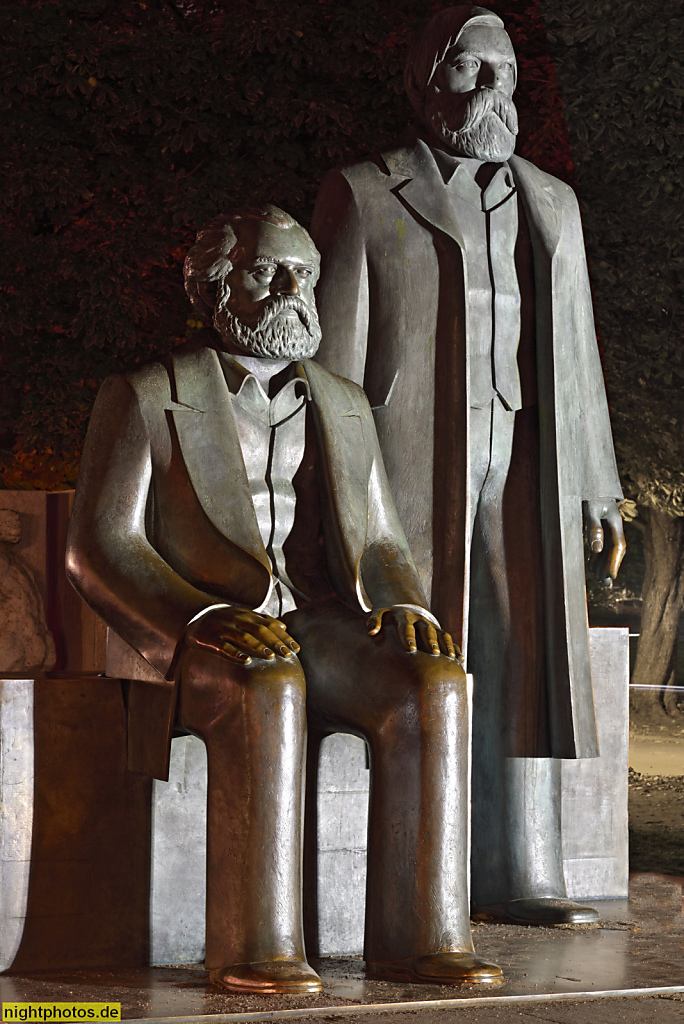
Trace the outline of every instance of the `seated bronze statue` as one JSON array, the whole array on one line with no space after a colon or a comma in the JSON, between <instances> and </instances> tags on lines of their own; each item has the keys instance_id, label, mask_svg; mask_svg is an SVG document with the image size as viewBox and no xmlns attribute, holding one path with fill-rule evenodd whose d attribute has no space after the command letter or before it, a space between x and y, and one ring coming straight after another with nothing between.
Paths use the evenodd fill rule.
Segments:
<instances>
[{"instance_id":1,"label":"seated bronze statue","mask_svg":"<svg viewBox=\"0 0 684 1024\"><path fill-rule=\"evenodd\" d=\"M86 441L70 530L67 561L70 578L85 600L166 679L166 683L132 685L129 697L129 766L166 779L173 727L198 736L206 743L209 769L208 796L206 962L214 980L235 991L314 993L322 982L306 961L302 924L302 820L307 716L319 732L349 732L364 738L370 751L371 779L365 957L372 975L445 983L499 981L502 971L473 954L467 890L468 756L466 679L451 638L431 616L390 494L368 403L360 387L321 368L313 359L321 337L313 294L320 257L306 231L282 211L270 206L219 217L201 232L186 261L186 287L196 309L215 324L211 342L105 381L97 400Z\"/></svg>"}]
</instances>

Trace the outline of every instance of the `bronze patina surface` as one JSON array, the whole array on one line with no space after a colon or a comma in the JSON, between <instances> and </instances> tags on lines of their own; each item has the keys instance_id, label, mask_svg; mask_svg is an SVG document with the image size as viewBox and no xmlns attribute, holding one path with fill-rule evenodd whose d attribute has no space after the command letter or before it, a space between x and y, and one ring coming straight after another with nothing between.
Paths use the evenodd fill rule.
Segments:
<instances>
[{"instance_id":1,"label":"bronze patina surface","mask_svg":"<svg viewBox=\"0 0 684 1024\"><path fill-rule=\"evenodd\" d=\"M499 981L502 971L473 954L467 899L468 797L468 717L466 679L451 638L431 615L390 494L368 402L359 387L326 371L313 360L320 336L313 294L320 258L307 233L284 212L268 206L219 218L202 231L186 262L186 285L193 302L216 325L210 343L104 382L93 412L72 516L67 561L70 578L88 603L163 675L165 682L132 682L128 696L129 766L158 778L167 778L170 738L175 727L203 738L208 752L207 921L206 963L214 981L240 993L316 993L321 981L306 962L302 930L302 830L307 714L319 734L344 730L364 737L369 748L372 775L365 955L375 972L443 983Z\"/></svg>"},{"instance_id":2,"label":"bronze patina surface","mask_svg":"<svg viewBox=\"0 0 684 1024\"><path fill-rule=\"evenodd\" d=\"M621 497L593 317L577 198L567 185L514 154L518 120L512 98L518 76L514 50L500 18L481 7L443 9L430 20L411 48L404 82L420 123L412 141L325 176L310 229L323 258L317 295L323 329L320 362L363 385L370 399L393 494L431 608L462 648L475 679L473 734L473 898L512 919L572 921L587 914L566 901L560 846L559 760L598 755L587 638L582 509L598 576L615 577L626 546L616 501Z\"/></svg>"}]
</instances>

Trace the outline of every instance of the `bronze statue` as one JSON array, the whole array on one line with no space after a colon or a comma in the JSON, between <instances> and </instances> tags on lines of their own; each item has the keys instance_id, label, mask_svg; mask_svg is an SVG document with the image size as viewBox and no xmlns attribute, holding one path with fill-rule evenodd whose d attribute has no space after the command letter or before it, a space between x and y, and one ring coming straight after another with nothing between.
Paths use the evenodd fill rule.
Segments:
<instances>
[{"instance_id":1,"label":"bronze statue","mask_svg":"<svg viewBox=\"0 0 684 1024\"><path fill-rule=\"evenodd\" d=\"M201 232L186 261L186 288L196 308L215 323L211 343L106 381L97 399L82 460L66 559L71 580L89 604L166 678L166 684L133 683L129 696L129 763L133 769L166 779L173 726L204 739L209 763L208 819L207 964L214 980L236 991L315 993L322 984L305 959L301 908L302 803L307 713L319 732L349 732L366 737L372 772L365 958L373 975L443 983L497 981L502 971L473 954L467 899L467 699L465 677L450 637L431 616L391 498L368 403L359 386L333 375L312 361L321 335L313 293L320 257L304 228L272 206L219 217Z\"/></svg>"},{"instance_id":2,"label":"bronze statue","mask_svg":"<svg viewBox=\"0 0 684 1024\"><path fill-rule=\"evenodd\" d=\"M393 494L431 608L461 646L474 679L472 886L474 903L516 923L570 923L597 920L596 912L566 900L560 841L560 759L598 756L589 661L581 504L600 577L615 577L626 546L616 499L621 497L593 319L579 211L571 188L514 154L518 119L512 99L518 73L513 47L499 17L481 8L461 6L440 11L428 23L411 47L404 82L421 124L410 142L325 176L310 229L323 257L317 296L323 331L320 362L363 385L369 397Z\"/></svg>"}]
</instances>

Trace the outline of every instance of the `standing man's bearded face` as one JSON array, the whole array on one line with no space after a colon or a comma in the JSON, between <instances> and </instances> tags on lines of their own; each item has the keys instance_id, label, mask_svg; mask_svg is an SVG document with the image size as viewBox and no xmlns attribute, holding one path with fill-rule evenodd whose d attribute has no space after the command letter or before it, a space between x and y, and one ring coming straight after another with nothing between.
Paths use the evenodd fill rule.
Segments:
<instances>
[{"instance_id":1,"label":"standing man's bearded face","mask_svg":"<svg viewBox=\"0 0 684 1024\"><path fill-rule=\"evenodd\" d=\"M435 70L425 94L425 120L434 133L458 155L496 163L504 162L513 154L518 130L517 113L512 99L516 78L515 56L511 42L504 29L492 26L474 25L464 29L455 45L450 48Z\"/></svg>"},{"instance_id":2,"label":"standing man's bearded face","mask_svg":"<svg viewBox=\"0 0 684 1024\"><path fill-rule=\"evenodd\" d=\"M240 224L237 249L231 256L233 268L218 288L213 324L228 346L244 354L266 358L296 360L314 357L320 343L321 331L314 298L314 288L318 275L318 255L309 238L298 226L284 228L262 221L252 220Z\"/></svg>"}]
</instances>

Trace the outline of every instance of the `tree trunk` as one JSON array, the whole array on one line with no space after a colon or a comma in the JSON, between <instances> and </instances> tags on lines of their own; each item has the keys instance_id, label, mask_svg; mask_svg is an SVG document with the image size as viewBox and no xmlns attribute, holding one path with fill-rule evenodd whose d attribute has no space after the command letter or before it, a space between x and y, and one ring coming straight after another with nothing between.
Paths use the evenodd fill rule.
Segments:
<instances>
[{"instance_id":1,"label":"tree trunk","mask_svg":"<svg viewBox=\"0 0 684 1024\"><path fill-rule=\"evenodd\" d=\"M668 715L676 714L676 692L668 689L675 683L676 649L678 622L684 600L684 517L672 517L659 510L650 509L647 515L644 537L645 570L642 597L641 631L631 683L658 687L656 689L631 691L630 702L633 722L644 726L662 724Z\"/></svg>"}]
</instances>

